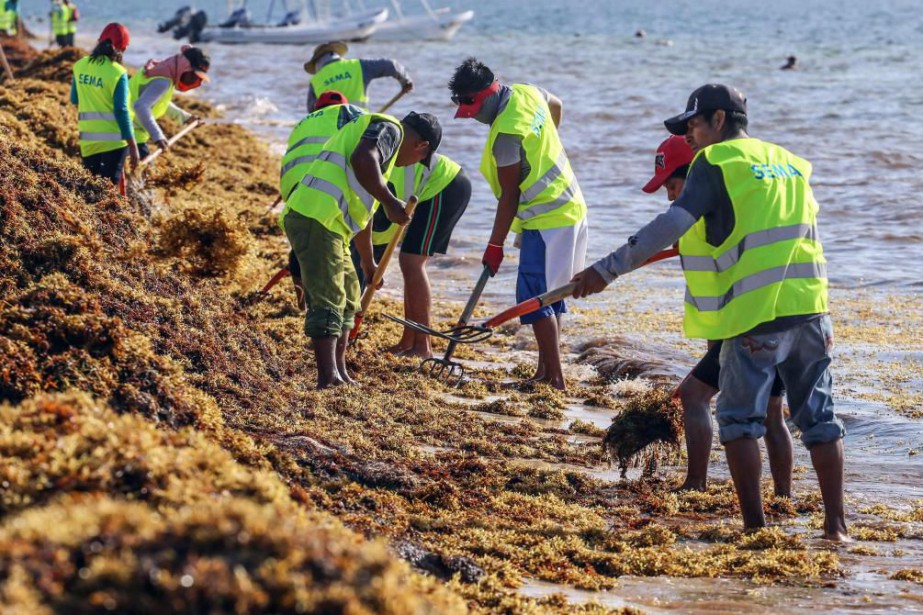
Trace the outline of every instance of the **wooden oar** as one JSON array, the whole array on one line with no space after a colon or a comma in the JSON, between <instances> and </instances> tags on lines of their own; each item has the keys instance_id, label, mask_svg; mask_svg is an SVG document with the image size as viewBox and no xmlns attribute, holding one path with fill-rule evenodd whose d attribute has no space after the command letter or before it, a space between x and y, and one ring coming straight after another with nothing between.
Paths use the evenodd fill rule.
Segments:
<instances>
[{"instance_id":1,"label":"wooden oar","mask_svg":"<svg viewBox=\"0 0 923 615\"><path fill-rule=\"evenodd\" d=\"M355 340L359 333L362 321L383 278L388 265L394 251L403 238L409 224L399 228L398 232L392 237L380 259L375 273L372 280L368 282L361 298L360 309L355 318L354 326L349 335L349 341ZM414 194L406 203L405 212L411 220L418 202L418 198Z\"/></svg>"}]
</instances>

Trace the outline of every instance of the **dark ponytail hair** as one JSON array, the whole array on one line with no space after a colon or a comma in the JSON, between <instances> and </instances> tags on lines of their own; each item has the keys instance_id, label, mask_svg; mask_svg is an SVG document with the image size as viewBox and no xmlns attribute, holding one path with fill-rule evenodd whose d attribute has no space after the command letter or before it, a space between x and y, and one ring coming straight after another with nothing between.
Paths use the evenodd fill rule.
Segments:
<instances>
[{"instance_id":1,"label":"dark ponytail hair","mask_svg":"<svg viewBox=\"0 0 923 615\"><path fill-rule=\"evenodd\" d=\"M102 62L102 57L109 58L112 62L121 63L122 59L122 52L116 50L110 40L101 40L96 46L90 54L91 62Z\"/></svg>"}]
</instances>

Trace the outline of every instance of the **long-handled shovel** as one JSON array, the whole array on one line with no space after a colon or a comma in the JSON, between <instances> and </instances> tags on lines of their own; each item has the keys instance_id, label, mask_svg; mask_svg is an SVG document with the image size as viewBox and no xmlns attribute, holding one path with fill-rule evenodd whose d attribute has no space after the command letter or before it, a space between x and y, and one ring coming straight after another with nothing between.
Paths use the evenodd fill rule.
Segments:
<instances>
[{"instance_id":1,"label":"long-handled shovel","mask_svg":"<svg viewBox=\"0 0 923 615\"><path fill-rule=\"evenodd\" d=\"M168 140L168 146L172 146L184 136L196 128L204 123L201 119L197 119L183 127L183 128ZM138 167L134 170L133 175L138 173L140 169L150 164L164 152L164 149L158 148L138 163Z\"/></svg>"},{"instance_id":2,"label":"long-handled shovel","mask_svg":"<svg viewBox=\"0 0 923 615\"><path fill-rule=\"evenodd\" d=\"M433 357L425 360L421 363L420 370L432 377L459 384L464 376L464 367L459 363L451 360L458 343L454 341L450 341L443 358ZM456 326L463 326L467 324L473 313L479 301L485 287L490 277L490 270L486 265L474 288Z\"/></svg>"},{"instance_id":3,"label":"long-handled shovel","mask_svg":"<svg viewBox=\"0 0 923 615\"><path fill-rule=\"evenodd\" d=\"M522 302L502 312L480 325L469 325L457 326L446 331L439 331L417 323L385 314L386 317L416 331L446 339L451 342L471 344L485 341L491 337L495 328L513 319L530 313L570 296L576 287L575 283L571 283ZM642 266L678 255L678 251L674 248L662 251L649 259Z\"/></svg>"},{"instance_id":4,"label":"long-handled shovel","mask_svg":"<svg viewBox=\"0 0 923 615\"><path fill-rule=\"evenodd\" d=\"M383 278L387 267L394 251L402 239L409 224L399 228L399 230L390 240L379 262L373 279L368 282L361 298L360 311L356 314L354 326L349 335L349 341L353 343L359 334L363 318L371 303L375 293ZM405 211L411 219L418 202L418 198L414 195L406 203Z\"/></svg>"}]
</instances>

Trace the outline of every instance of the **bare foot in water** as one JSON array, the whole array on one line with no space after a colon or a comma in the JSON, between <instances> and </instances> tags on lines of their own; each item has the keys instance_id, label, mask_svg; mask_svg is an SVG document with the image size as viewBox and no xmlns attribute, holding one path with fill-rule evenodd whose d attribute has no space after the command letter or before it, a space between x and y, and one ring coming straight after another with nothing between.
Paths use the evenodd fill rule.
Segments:
<instances>
[{"instance_id":1,"label":"bare foot in water","mask_svg":"<svg viewBox=\"0 0 923 615\"><path fill-rule=\"evenodd\" d=\"M399 344L395 344L385 349L385 352L391 354L399 356L402 356L411 349L403 347Z\"/></svg>"},{"instance_id":2,"label":"bare foot in water","mask_svg":"<svg viewBox=\"0 0 923 615\"><path fill-rule=\"evenodd\" d=\"M428 359L433 357L433 353L428 350L421 350L414 348L409 348L400 353L399 356L408 357L414 357L422 359Z\"/></svg>"}]
</instances>

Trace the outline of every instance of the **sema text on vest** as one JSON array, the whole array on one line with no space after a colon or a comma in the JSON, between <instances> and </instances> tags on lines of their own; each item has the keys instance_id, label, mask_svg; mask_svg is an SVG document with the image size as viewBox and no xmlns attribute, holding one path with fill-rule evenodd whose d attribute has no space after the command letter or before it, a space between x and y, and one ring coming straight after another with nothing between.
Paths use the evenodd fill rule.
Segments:
<instances>
[{"instance_id":1,"label":"sema text on vest","mask_svg":"<svg viewBox=\"0 0 923 615\"><path fill-rule=\"evenodd\" d=\"M758 180L769 179L783 179L795 177L803 177L802 173L798 171L794 165L790 164L785 165L779 164L770 164L764 163L751 165L751 169L754 174L754 179Z\"/></svg>"}]
</instances>

